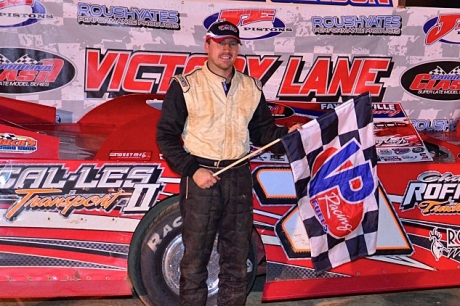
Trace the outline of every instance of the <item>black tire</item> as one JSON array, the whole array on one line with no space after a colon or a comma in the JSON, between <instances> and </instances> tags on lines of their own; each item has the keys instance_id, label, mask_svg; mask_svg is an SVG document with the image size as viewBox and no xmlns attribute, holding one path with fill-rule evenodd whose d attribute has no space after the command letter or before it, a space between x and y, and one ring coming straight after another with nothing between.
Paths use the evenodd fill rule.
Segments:
<instances>
[{"instance_id":1,"label":"black tire","mask_svg":"<svg viewBox=\"0 0 460 306\"><path fill-rule=\"evenodd\" d=\"M181 218L179 209L178 196L167 199L154 207L140 222L135 232L131 243L128 261L128 273L135 292L144 304L151 306L162 305L179 305L179 263L183 253L183 249L181 237ZM208 268L209 273L208 286L209 291L208 300L208 305L216 305L218 276L218 254L214 248ZM248 271L247 282L248 294L253 285L257 272L257 250L255 241L251 239L251 246L248 261Z\"/></svg>"}]
</instances>

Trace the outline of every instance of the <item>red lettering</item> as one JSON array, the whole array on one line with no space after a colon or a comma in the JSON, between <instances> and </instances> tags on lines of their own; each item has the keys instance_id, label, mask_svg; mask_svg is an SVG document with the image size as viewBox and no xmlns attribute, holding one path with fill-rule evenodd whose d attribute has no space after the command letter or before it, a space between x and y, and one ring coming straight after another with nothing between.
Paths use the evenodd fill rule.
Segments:
<instances>
[{"instance_id":1,"label":"red lettering","mask_svg":"<svg viewBox=\"0 0 460 306\"><path fill-rule=\"evenodd\" d=\"M298 82L298 77L301 73L301 67L304 65L299 57L291 57L288 63L285 75L282 81L278 96L295 96L293 95L311 96L314 92L317 96L325 96L329 95L336 96L340 89L341 95L357 95L362 93L368 91L374 96L382 94L383 84L378 82L380 72L388 72L391 62L391 58L355 58L351 64L344 58L339 58L335 67L333 75L330 77L332 61L330 57L318 58L311 68L309 74L301 86Z\"/></svg>"},{"instance_id":2,"label":"red lettering","mask_svg":"<svg viewBox=\"0 0 460 306\"><path fill-rule=\"evenodd\" d=\"M97 90L101 89L102 85L109 76L110 72L115 68L109 88L114 89L119 89L122 81L122 78L127 61L131 52L107 51L102 60L100 60L100 50L95 50L87 49L86 56L86 63L87 71L85 79L85 90Z\"/></svg>"},{"instance_id":3,"label":"red lettering","mask_svg":"<svg viewBox=\"0 0 460 306\"><path fill-rule=\"evenodd\" d=\"M187 73L191 71L197 67L202 67L207 59L207 57L206 55L198 54L192 54L188 59L188 60L184 69L184 73Z\"/></svg>"},{"instance_id":4,"label":"red lettering","mask_svg":"<svg viewBox=\"0 0 460 306\"><path fill-rule=\"evenodd\" d=\"M169 87L170 79L177 73L177 69L179 66L182 67L184 66L187 60L187 55L183 54L172 54L170 55L162 55L161 57L160 64L164 67L164 71L161 78L160 83L158 90L158 93L165 93Z\"/></svg>"},{"instance_id":5,"label":"red lettering","mask_svg":"<svg viewBox=\"0 0 460 306\"><path fill-rule=\"evenodd\" d=\"M360 74L357 78L357 81L355 91L356 94L360 94L366 92L370 92L371 95L379 95L384 84L377 82L377 76L379 71L387 71L389 68L390 60L386 58L382 59L375 58L371 59L365 58L362 65L361 69Z\"/></svg>"},{"instance_id":6,"label":"red lettering","mask_svg":"<svg viewBox=\"0 0 460 306\"><path fill-rule=\"evenodd\" d=\"M349 95L353 93L355 81L361 68L362 60L354 60L350 70L348 58L338 58L335 70L332 77L331 83L329 87L329 94L334 95L335 96L341 88L342 94Z\"/></svg>"},{"instance_id":7,"label":"red lettering","mask_svg":"<svg viewBox=\"0 0 460 306\"><path fill-rule=\"evenodd\" d=\"M4 80L11 81L16 81L16 79L18 72L17 70L4 70L0 75L0 81L6 81Z\"/></svg>"},{"instance_id":8,"label":"red lettering","mask_svg":"<svg viewBox=\"0 0 460 306\"><path fill-rule=\"evenodd\" d=\"M32 6L34 2L34 0L2 0L4 1L0 1L0 9L4 9L4 8L17 6L24 5Z\"/></svg>"},{"instance_id":9,"label":"red lettering","mask_svg":"<svg viewBox=\"0 0 460 306\"><path fill-rule=\"evenodd\" d=\"M123 89L127 91L143 93L150 93L157 78L156 76L150 76L151 79L149 80L142 79L142 75L138 79L139 68L142 66L153 66L159 64L161 57L161 55L143 52L138 53L134 54L129 62L128 67L123 84Z\"/></svg>"},{"instance_id":10,"label":"red lettering","mask_svg":"<svg viewBox=\"0 0 460 306\"><path fill-rule=\"evenodd\" d=\"M409 87L410 90L418 90L425 89L426 87L426 83L424 83L424 81L428 81L431 78L429 74L418 74L414 79Z\"/></svg>"},{"instance_id":11,"label":"red lettering","mask_svg":"<svg viewBox=\"0 0 460 306\"><path fill-rule=\"evenodd\" d=\"M433 27L428 30L425 41L427 45L433 44L441 39L446 35L452 31L459 29L459 24L460 14L454 14L450 15L439 15L437 22Z\"/></svg>"},{"instance_id":12,"label":"red lettering","mask_svg":"<svg viewBox=\"0 0 460 306\"><path fill-rule=\"evenodd\" d=\"M291 96L298 95L301 90L301 84L297 80L296 76L299 69L303 63L301 57L292 56L289 59L286 69L285 74L282 80L278 95L283 96Z\"/></svg>"},{"instance_id":13,"label":"red lettering","mask_svg":"<svg viewBox=\"0 0 460 306\"><path fill-rule=\"evenodd\" d=\"M275 14L276 10L272 9L252 10L243 10L237 9L239 10L222 10L219 16L219 20L224 20L229 21L236 25L240 25L242 26L250 24L255 22L268 21L273 21Z\"/></svg>"},{"instance_id":14,"label":"red lettering","mask_svg":"<svg viewBox=\"0 0 460 306\"><path fill-rule=\"evenodd\" d=\"M246 61L248 68L248 74L253 77L260 80L264 80L269 78L275 71L278 66L279 62L279 56L264 56L262 59L258 56L247 56Z\"/></svg>"},{"instance_id":15,"label":"red lettering","mask_svg":"<svg viewBox=\"0 0 460 306\"><path fill-rule=\"evenodd\" d=\"M40 72L35 80L37 82L55 82L62 69L64 65L64 61L60 59L54 58L47 58L49 59L45 59L41 60L42 63L47 66L51 66L52 67L51 71L40 71Z\"/></svg>"},{"instance_id":16,"label":"red lettering","mask_svg":"<svg viewBox=\"0 0 460 306\"><path fill-rule=\"evenodd\" d=\"M25 82L30 81L34 81L36 76L38 72L34 70L21 70L23 71L19 71L19 73L16 79L18 81L23 81Z\"/></svg>"},{"instance_id":17,"label":"red lettering","mask_svg":"<svg viewBox=\"0 0 460 306\"><path fill-rule=\"evenodd\" d=\"M300 93L303 95L308 95L312 92L316 92L317 95L327 95L327 88L329 69L330 59L326 58L318 58L316 62L310 71L304 83Z\"/></svg>"}]
</instances>

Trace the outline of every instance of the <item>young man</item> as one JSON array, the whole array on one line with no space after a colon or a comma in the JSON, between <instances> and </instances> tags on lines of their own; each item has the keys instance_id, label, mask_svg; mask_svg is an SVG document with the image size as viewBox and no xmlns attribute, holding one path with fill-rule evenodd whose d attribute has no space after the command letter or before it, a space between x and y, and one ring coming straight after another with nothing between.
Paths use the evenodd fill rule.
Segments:
<instances>
[{"instance_id":1,"label":"young man","mask_svg":"<svg viewBox=\"0 0 460 306\"><path fill-rule=\"evenodd\" d=\"M218 250L220 258L219 288L217 300L219 305L244 305L246 300L246 262L248 255L252 231L252 179L249 164L246 160L215 177L213 173L248 154L250 150L250 138L255 145L265 145L289 132L287 128L276 126L264 97L261 84L258 80L238 72L234 67L241 42L238 28L230 22L222 21L211 25L206 35L204 47L208 57L205 65L187 74L175 76L165 97L157 130L157 141L165 159L172 168L182 176L180 190L180 206L183 223L182 235L185 251L181 262L180 297L181 305L205 305L207 298L207 266L216 236L218 233ZM301 127L296 124L289 131ZM277 150L283 152L281 143Z\"/></svg>"}]
</instances>

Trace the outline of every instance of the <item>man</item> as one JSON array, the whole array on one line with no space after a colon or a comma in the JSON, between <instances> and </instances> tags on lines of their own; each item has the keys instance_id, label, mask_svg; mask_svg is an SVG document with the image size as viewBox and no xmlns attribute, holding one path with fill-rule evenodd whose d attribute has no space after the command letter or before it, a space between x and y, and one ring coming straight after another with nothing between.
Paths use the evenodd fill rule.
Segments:
<instances>
[{"instance_id":1,"label":"man","mask_svg":"<svg viewBox=\"0 0 460 306\"><path fill-rule=\"evenodd\" d=\"M180 187L180 206L183 223L182 235L184 246L184 255L180 265L181 274L180 283L180 297L181 305L205 305L207 298L207 267L215 238L218 232L218 250L220 258L219 288L217 300L219 305L244 305L246 300L246 262L248 255L252 231L252 179L249 164L246 160L215 177L213 173L248 154L250 149L250 138L255 145L264 145L288 133L288 128L276 126L270 112L262 91L261 83L253 78L236 71L234 64L238 54L241 42L238 28L230 22L222 21L211 25L206 35L204 47L208 57L205 65L189 73L174 77L163 103L162 114L157 127L157 141L164 157L173 170L182 176ZM300 128L299 124L289 130ZM283 150L280 144L277 150Z\"/></svg>"}]
</instances>

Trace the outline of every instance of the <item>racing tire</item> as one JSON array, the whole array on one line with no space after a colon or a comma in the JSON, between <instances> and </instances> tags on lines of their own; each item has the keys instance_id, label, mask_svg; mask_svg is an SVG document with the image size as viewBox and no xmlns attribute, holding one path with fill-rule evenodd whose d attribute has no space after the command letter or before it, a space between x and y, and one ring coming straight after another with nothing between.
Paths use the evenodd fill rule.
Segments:
<instances>
[{"instance_id":1,"label":"racing tire","mask_svg":"<svg viewBox=\"0 0 460 306\"><path fill-rule=\"evenodd\" d=\"M179 266L183 253L183 247L181 235L182 223L179 208L178 196L174 196L159 203L150 211L146 215L139 224L133 236L128 257L128 272L134 291L145 305L153 306L160 305L179 305L179 284L180 270ZM208 267L208 305L216 305L218 288L219 256L216 249L216 240ZM254 283L257 272L257 249L254 239L252 239L247 263L248 270L247 279L247 293L249 293Z\"/></svg>"}]
</instances>

